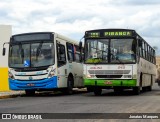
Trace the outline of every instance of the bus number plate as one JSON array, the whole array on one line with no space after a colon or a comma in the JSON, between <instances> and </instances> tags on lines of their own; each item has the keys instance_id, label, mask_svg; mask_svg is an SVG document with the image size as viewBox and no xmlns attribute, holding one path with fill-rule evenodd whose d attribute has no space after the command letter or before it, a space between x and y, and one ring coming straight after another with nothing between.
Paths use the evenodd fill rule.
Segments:
<instances>
[{"instance_id":1,"label":"bus number plate","mask_svg":"<svg viewBox=\"0 0 160 122\"><path fill-rule=\"evenodd\" d=\"M26 85L28 86L35 86L35 84L30 83L28 84Z\"/></svg>"},{"instance_id":2,"label":"bus number plate","mask_svg":"<svg viewBox=\"0 0 160 122\"><path fill-rule=\"evenodd\" d=\"M104 83L108 85L111 85L113 83L110 81L105 81Z\"/></svg>"}]
</instances>

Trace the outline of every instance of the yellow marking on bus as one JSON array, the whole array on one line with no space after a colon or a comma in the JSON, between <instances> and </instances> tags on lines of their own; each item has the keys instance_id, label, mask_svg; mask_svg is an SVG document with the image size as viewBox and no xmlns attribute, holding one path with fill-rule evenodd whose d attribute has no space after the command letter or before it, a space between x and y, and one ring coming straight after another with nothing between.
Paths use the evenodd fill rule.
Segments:
<instances>
[{"instance_id":1,"label":"yellow marking on bus","mask_svg":"<svg viewBox=\"0 0 160 122\"><path fill-rule=\"evenodd\" d=\"M8 68L6 67L1 67L0 70L0 91L9 91L9 87L8 76Z\"/></svg>"}]
</instances>

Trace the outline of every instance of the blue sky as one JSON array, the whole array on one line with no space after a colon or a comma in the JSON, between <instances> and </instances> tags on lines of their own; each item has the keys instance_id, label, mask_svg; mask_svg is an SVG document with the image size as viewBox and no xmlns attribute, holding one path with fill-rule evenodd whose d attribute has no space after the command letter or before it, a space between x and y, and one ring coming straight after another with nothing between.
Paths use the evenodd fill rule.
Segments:
<instances>
[{"instance_id":1,"label":"blue sky","mask_svg":"<svg viewBox=\"0 0 160 122\"><path fill-rule=\"evenodd\" d=\"M135 29L150 45L159 47L160 43L160 0L0 0L0 24L12 25L12 34L41 31L51 31L59 33L74 39L78 41L84 34L86 30L96 29L113 28L124 28ZM160 47L157 51L157 54L160 54Z\"/></svg>"}]
</instances>

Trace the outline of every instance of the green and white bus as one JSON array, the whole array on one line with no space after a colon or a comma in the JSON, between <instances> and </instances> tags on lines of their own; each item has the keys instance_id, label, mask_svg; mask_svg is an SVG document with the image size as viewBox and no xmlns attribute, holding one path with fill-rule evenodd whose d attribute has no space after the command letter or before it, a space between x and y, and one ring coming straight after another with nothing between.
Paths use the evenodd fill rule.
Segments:
<instances>
[{"instance_id":1,"label":"green and white bus","mask_svg":"<svg viewBox=\"0 0 160 122\"><path fill-rule=\"evenodd\" d=\"M83 71L84 79L84 84L89 91L94 91L94 95L101 95L103 89L114 89L115 92L121 91L124 89L133 89L134 94L139 94L141 90L152 90L152 85L155 80L156 71L155 58L155 51L141 36L137 34L135 30L125 29L100 29L98 30L90 30L85 32L85 36L84 59Z\"/></svg>"},{"instance_id":2,"label":"green and white bus","mask_svg":"<svg viewBox=\"0 0 160 122\"><path fill-rule=\"evenodd\" d=\"M60 90L68 94L72 94L72 88L79 88L84 87L83 80L83 69L80 50L79 51L78 41L75 41L59 34L54 32L35 32L33 33L27 33L19 34L11 36L9 44L9 79L8 77L9 82L9 86L11 90L25 90L27 95L34 95L36 91L49 91ZM5 48L3 48L3 55L5 55Z\"/></svg>"}]
</instances>

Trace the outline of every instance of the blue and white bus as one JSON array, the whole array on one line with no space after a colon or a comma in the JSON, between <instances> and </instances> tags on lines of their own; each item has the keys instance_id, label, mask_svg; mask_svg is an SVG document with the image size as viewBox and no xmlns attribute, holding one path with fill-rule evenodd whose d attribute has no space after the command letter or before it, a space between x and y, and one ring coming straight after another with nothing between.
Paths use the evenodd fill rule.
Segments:
<instances>
[{"instance_id":1,"label":"blue and white bus","mask_svg":"<svg viewBox=\"0 0 160 122\"><path fill-rule=\"evenodd\" d=\"M82 65L81 50L79 49L78 42L53 32L37 32L33 33L27 33L14 35L10 38L9 49L9 85L11 90L25 90L27 95L34 95L36 91L49 90L61 90L68 94L72 94L72 89L75 87L79 88L84 86L83 83L83 69ZM3 55L5 55L5 49L3 46Z\"/></svg>"}]
</instances>

